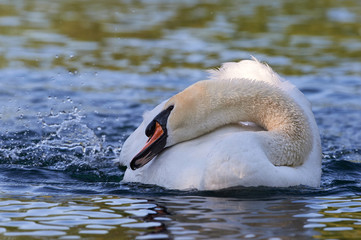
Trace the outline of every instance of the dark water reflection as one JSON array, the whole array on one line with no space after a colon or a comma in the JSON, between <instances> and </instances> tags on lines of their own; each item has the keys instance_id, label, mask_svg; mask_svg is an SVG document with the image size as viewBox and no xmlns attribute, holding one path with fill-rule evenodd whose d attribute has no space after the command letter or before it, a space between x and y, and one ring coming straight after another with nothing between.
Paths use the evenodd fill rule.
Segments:
<instances>
[{"instance_id":1,"label":"dark water reflection","mask_svg":"<svg viewBox=\"0 0 361 240\"><path fill-rule=\"evenodd\" d=\"M360 227L361 129L361 77L361 8L358 0L296 1L281 0L271 1L161 1L120 1L116 0L92 1L0 0L0 238L23 239L102 239L106 238L139 239L331 239L358 239L361 233ZM212 192L172 191L153 186L120 183L124 169L118 170L112 161L118 157L123 141L138 125L144 111L196 81L206 78L205 69L216 67L227 61L237 61L252 55L268 63L283 76L298 86L311 101L322 139L323 157L323 174L320 188L236 188Z\"/></svg>"},{"instance_id":2,"label":"dark water reflection","mask_svg":"<svg viewBox=\"0 0 361 240\"><path fill-rule=\"evenodd\" d=\"M328 237L347 239L357 238L360 224L359 214L361 202L359 198L351 197L321 197L312 199L294 198L285 198L269 200L261 199L249 201L236 198L227 198L195 196L168 196L160 197L154 196L150 199L122 196L102 195L82 197L76 196L71 197L41 196L25 195L20 198L16 197L1 197L0 202L0 230L5 237L16 237L27 236L26 239L34 238L69 239L82 239L90 237L92 239L115 238L160 239L178 238L197 239L268 239L272 238L283 239L308 239L312 236L323 239Z\"/></svg>"}]
</instances>

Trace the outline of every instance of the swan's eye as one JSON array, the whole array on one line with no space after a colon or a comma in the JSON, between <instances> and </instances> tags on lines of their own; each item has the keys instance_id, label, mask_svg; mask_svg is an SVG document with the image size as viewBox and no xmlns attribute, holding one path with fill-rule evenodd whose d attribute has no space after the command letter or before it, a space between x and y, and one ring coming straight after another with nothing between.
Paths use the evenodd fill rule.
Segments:
<instances>
[{"instance_id":1,"label":"swan's eye","mask_svg":"<svg viewBox=\"0 0 361 240\"><path fill-rule=\"evenodd\" d=\"M152 120L148 125L146 128L145 133L147 137L151 137L154 133L156 125L156 121L154 120Z\"/></svg>"},{"instance_id":2,"label":"swan's eye","mask_svg":"<svg viewBox=\"0 0 361 240\"><path fill-rule=\"evenodd\" d=\"M159 124L162 128L164 132L166 132L166 128L167 120L171 111L173 110L174 106L172 105L166 109L159 113L148 125L145 130L145 133L147 137L152 137L154 133L156 130L156 123L158 122Z\"/></svg>"}]
</instances>

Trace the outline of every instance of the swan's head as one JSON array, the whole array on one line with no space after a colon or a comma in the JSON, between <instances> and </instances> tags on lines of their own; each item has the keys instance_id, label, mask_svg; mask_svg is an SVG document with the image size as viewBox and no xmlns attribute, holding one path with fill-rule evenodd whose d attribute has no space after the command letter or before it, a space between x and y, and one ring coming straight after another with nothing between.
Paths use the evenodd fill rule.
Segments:
<instances>
[{"instance_id":1,"label":"swan's head","mask_svg":"<svg viewBox=\"0 0 361 240\"><path fill-rule=\"evenodd\" d=\"M194 138L208 132L202 128L202 123L207 119L204 115L206 112L206 97L207 91L204 80L193 85L169 99L165 104L162 110L150 121L145 129L145 135L149 138L145 145L140 151L132 160L130 164L131 169L135 170L145 165L156 156L162 152L165 148L170 147L178 143Z\"/></svg>"}]
</instances>

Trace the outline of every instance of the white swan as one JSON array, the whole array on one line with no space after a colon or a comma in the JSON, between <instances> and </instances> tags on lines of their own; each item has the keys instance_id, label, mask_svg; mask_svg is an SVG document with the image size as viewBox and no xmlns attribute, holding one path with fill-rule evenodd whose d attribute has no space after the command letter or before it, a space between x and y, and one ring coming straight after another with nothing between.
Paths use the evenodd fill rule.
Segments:
<instances>
[{"instance_id":1,"label":"white swan","mask_svg":"<svg viewBox=\"0 0 361 240\"><path fill-rule=\"evenodd\" d=\"M123 182L139 182L147 184L154 184L171 189L188 189L213 190L236 186L268 186L283 187L299 185L319 186L321 173L321 150L318 129L309 103L301 92L289 82L283 80L268 66L254 59L233 63L224 63L220 69L211 71L211 79L198 82L160 104L151 111L144 114L144 121L125 142L120 155L120 164L128 167L124 175Z\"/></svg>"}]
</instances>

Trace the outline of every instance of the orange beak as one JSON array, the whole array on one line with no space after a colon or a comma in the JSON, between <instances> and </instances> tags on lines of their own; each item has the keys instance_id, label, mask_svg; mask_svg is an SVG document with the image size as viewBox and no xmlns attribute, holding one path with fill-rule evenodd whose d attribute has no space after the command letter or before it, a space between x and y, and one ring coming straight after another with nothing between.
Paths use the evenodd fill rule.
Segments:
<instances>
[{"instance_id":1,"label":"orange beak","mask_svg":"<svg viewBox=\"0 0 361 240\"><path fill-rule=\"evenodd\" d=\"M156 126L154 134L151 136L149 138L146 143L146 144L142 149L140 152L141 152L148 148L149 147L158 139L164 134L164 132L162 128L158 122L156 122Z\"/></svg>"},{"instance_id":2,"label":"orange beak","mask_svg":"<svg viewBox=\"0 0 361 240\"><path fill-rule=\"evenodd\" d=\"M163 150L166 142L166 135L161 125L157 122L155 122L155 129L153 135L151 135L146 143L146 144L140 151L133 159L131 162L130 166L132 170L138 169L139 168L143 166L151 160Z\"/></svg>"},{"instance_id":3,"label":"orange beak","mask_svg":"<svg viewBox=\"0 0 361 240\"><path fill-rule=\"evenodd\" d=\"M159 113L148 125L145 130L145 133L149 138L144 147L140 151L132 160L130 163L131 170L135 170L145 165L146 164L163 151L166 145L168 135L167 130L167 124L168 118L170 114L174 107L173 104L167 108Z\"/></svg>"}]
</instances>

